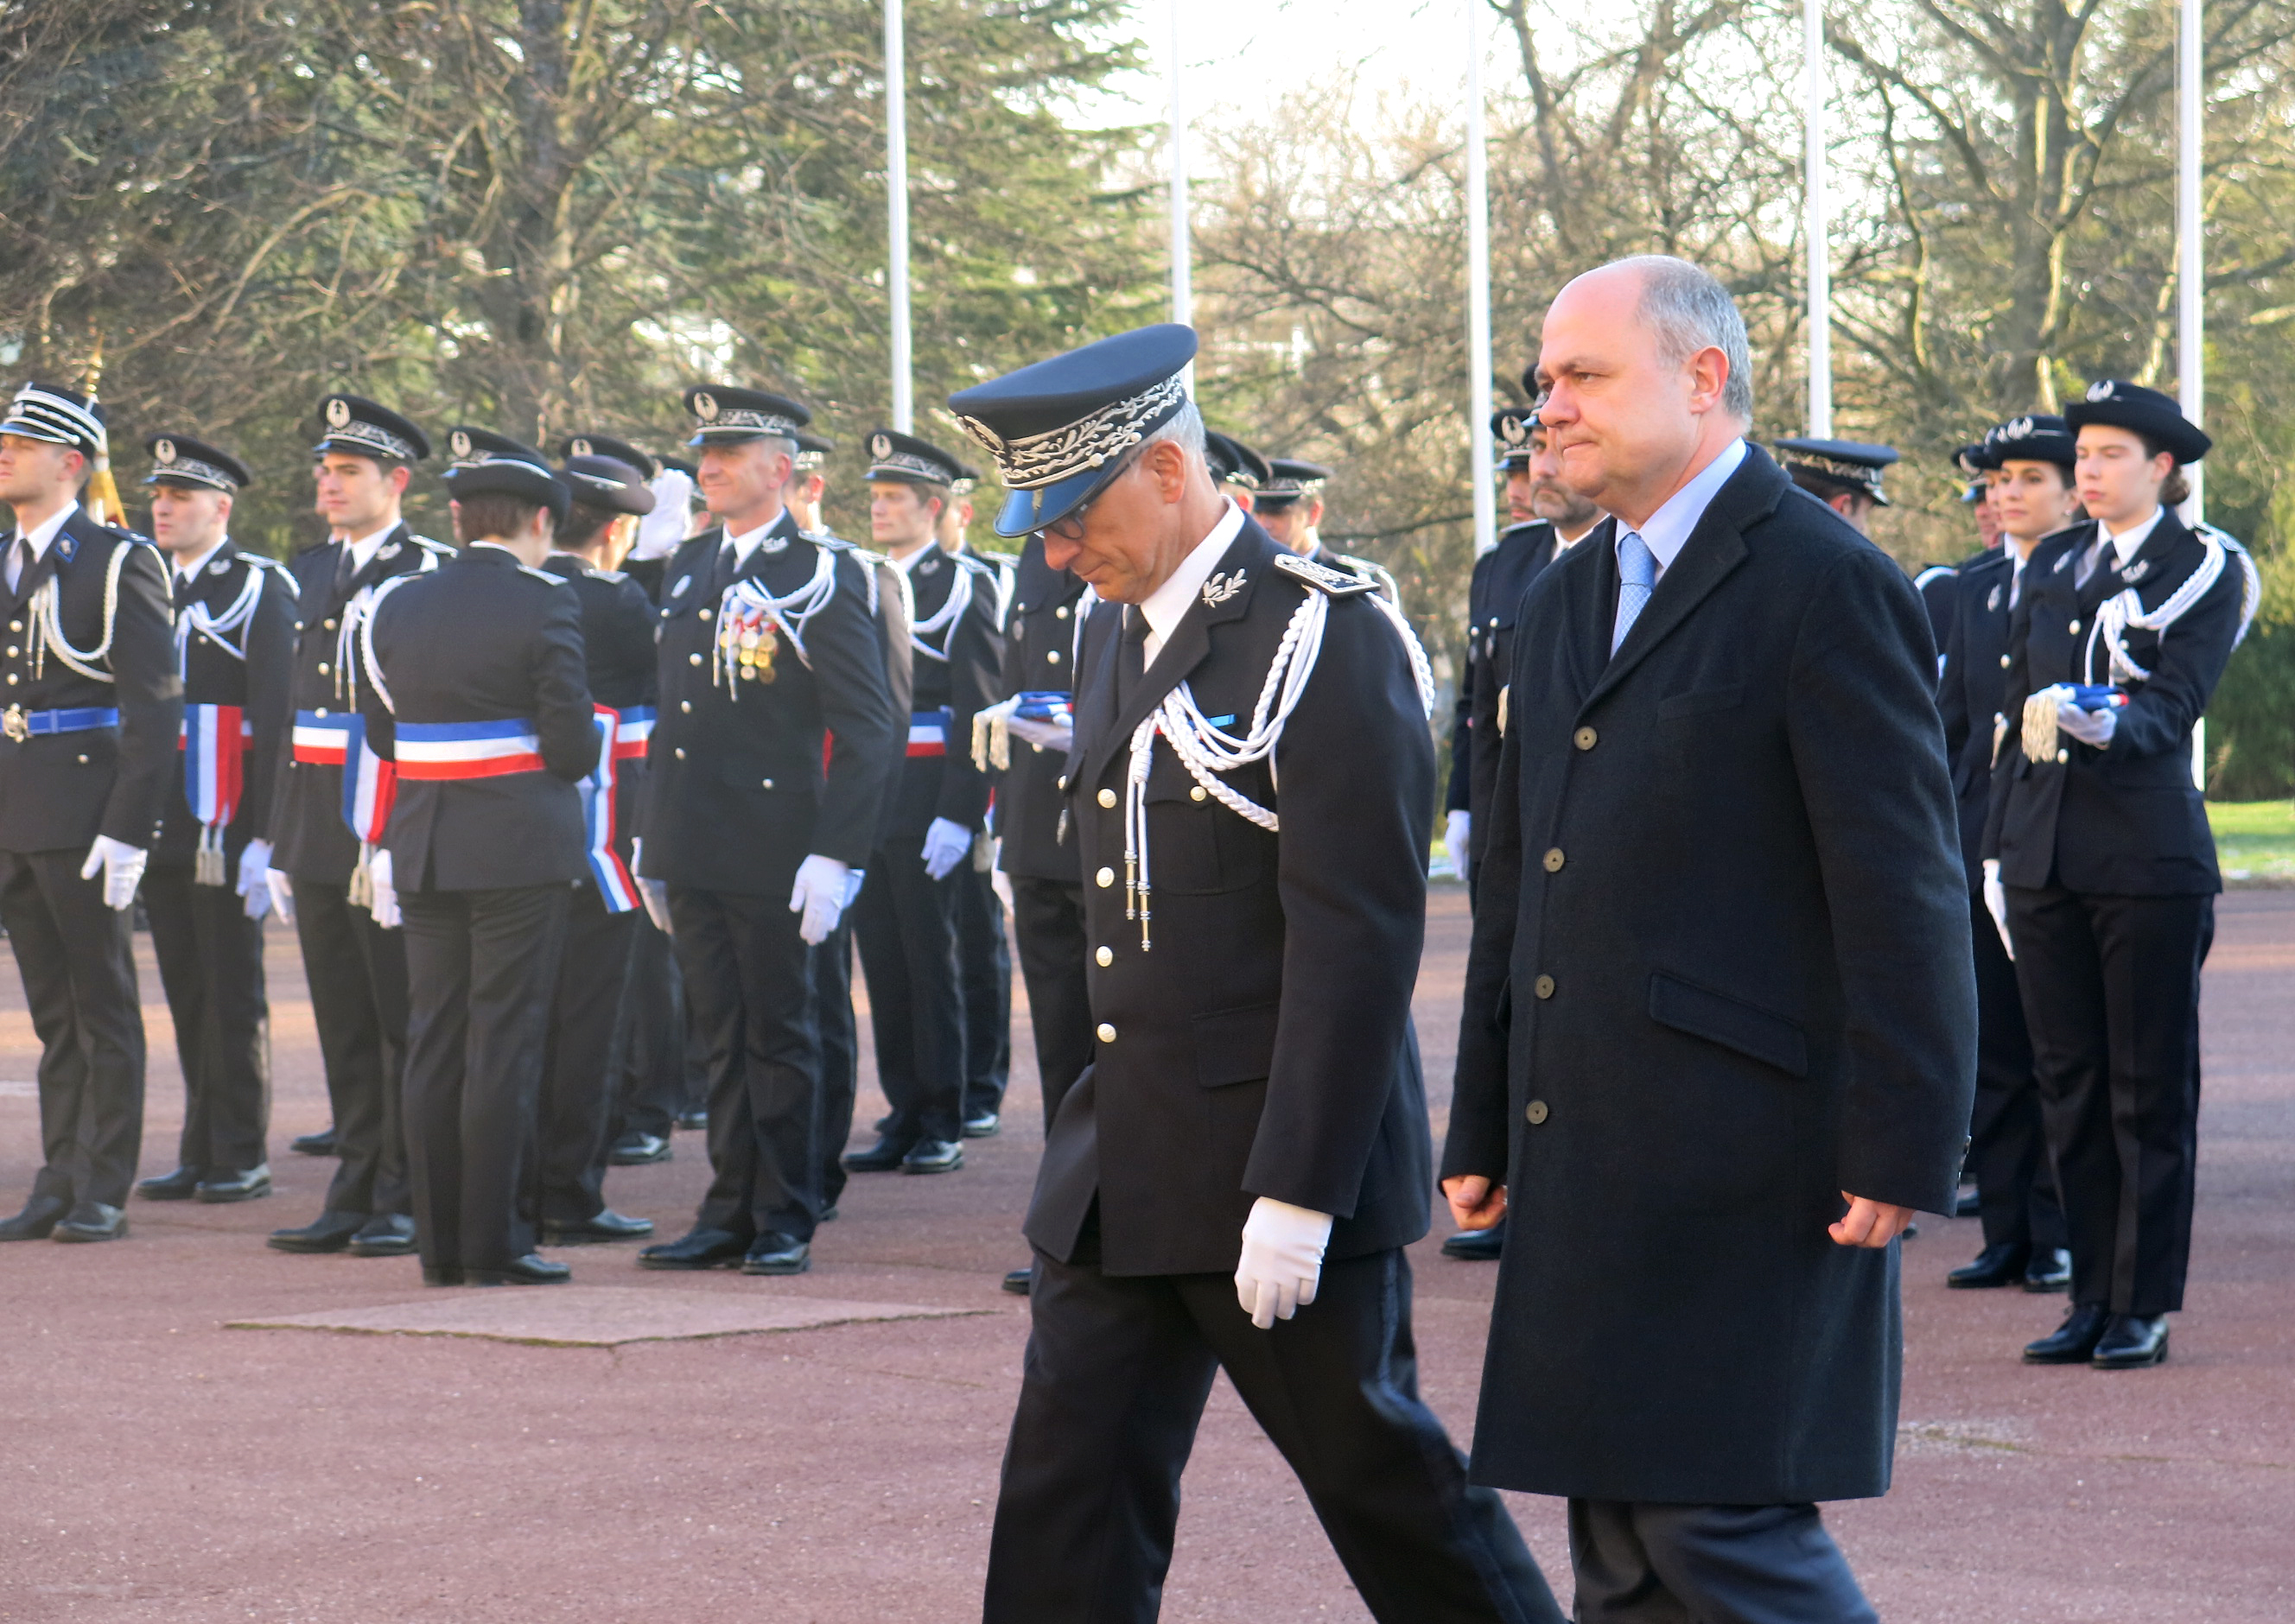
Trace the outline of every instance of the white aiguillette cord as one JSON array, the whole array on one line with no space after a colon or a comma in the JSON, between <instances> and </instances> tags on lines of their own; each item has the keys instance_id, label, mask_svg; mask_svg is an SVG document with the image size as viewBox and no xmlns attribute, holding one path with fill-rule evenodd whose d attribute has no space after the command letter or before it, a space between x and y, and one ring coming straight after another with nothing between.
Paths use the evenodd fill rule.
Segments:
<instances>
[{"instance_id":1,"label":"white aiguillette cord","mask_svg":"<svg viewBox=\"0 0 2295 1624\"><path fill-rule=\"evenodd\" d=\"M247 657L245 629L262 594L264 571L260 566L249 566L246 580L233 601L219 616L211 612L206 604L193 601L178 613L175 633L178 654L179 675L184 673L190 640L196 633L244 664ZM229 638L233 632L242 633L235 644Z\"/></svg>"},{"instance_id":2,"label":"white aiguillette cord","mask_svg":"<svg viewBox=\"0 0 2295 1624\"><path fill-rule=\"evenodd\" d=\"M754 576L736 581L721 596L718 612L720 626L724 624L728 608L752 610L772 624L787 638L801 664L810 670L810 660L802 638L803 628L832 600L835 591L835 549L818 547L816 567L807 583L785 597L776 597ZM729 697L738 702L739 684L732 679L738 667L739 646L729 648L722 633L718 641L719 658L712 671L713 686L722 676L729 690Z\"/></svg>"}]
</instances>

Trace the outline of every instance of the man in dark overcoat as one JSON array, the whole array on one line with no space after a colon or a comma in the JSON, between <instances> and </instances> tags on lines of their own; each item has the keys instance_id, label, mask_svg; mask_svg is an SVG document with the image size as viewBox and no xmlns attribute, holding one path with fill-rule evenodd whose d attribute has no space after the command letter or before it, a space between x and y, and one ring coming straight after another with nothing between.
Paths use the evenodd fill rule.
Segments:
<instances>
[{"instance_id":1,"label":"man in dark overcoat","mask_svg":"<svg viewBox=\"0 0 2295 1624\"><path fill-rule=\"evenodd\" d=\"M1742 439L1752 411L1744 326L1720 284L1685 262L1647 257L1589 273L1559 296L1543 326L1540 409L1571 486L1614 516L1532 586L1523 607L1469 971L1443 1185L1468 1228L1514 1207L1498 1285L1473 1464L1478 1482L1569 1498L1580 1622L1690 1618L1844 1622L1874 1617L1813 1505L1887 1489L1900 1364L1898 1236L1915 1212L1952 1204L1972 1089L1975 1024L1968 922L1924 612L1900 569Z\"/></svg>"}]
</instances>

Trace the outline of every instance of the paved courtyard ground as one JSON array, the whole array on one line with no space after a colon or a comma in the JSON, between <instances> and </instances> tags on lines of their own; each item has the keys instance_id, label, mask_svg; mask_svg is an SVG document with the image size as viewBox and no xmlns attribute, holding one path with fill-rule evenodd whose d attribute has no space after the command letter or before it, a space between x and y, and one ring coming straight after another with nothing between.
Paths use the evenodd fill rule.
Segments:
<instances>
[{"instance_id":1,"label":"paved courtyard ground","mask_svg":"<svg viewBox=\"0 0 2295 1624\"><path fill-rule=\"evenodd\" d=\"M577 1285L631 1293L595 1299L613 1327L788 1324L799 1328L587 1344L225 1326L300 1315L347 1319L465 1296L422 1290L413 1261L287 1257L262 1246L265 1230L312 1216L332 1164L287 1154L285 1140L327 1120L311 1018L290 935L272 931L277 1196L241 1206L135 1204L127 1243L0 1248L0 1620L290 1624L768 1621L772 1624L936 1624L976 1616L998 1464L1018 1374L1026 1311L996 1280L1025 1256L1016 1230L1041 1138L1025 1018L1016 1020L1015 1091L1001 1137L971 1144L956 1175L858 1179L817 1244L815 1272L794 1281L641 1274L628 1248L571 1250ZM2206 987L2207 1086L2195 1283L2164 1369L2122 1375L2022 1367L2017 1348L2054 1325L2062 1299L1946 1292L1941 1277L1978 1248L1974 1222L1928 1221L1907 1248L1907 1373L1896 1490L1828 1514L1887 1620L2275 1620L2295 1617L2295 892L2227 896ZM1298 1624L1366 1618L1278 1457L1221 1384L1197 1447L1164 1619ZM1470 1432L1491 1270L1439 1258L1431 1239L1414 1252L1423 1380L1460 1441ZM33 1039L12 967L0 973L0 1204L12 1211L37 1164ZM1417 1008L1440 1129L1466 929L1462 895L1438 891ZM681 1232L706 1173L698 1134L679 1135L675 1162L611 1175L613 1204ZM147 954L143 975L152 1057L144 1172L171 1168L182 1097L167 1015ZM1559 1503L1515 1497L1530 1542L1567 1595ZM851 1305L959 1311L948 1318L847 1318Z\"/></svg>"}]
</instances>

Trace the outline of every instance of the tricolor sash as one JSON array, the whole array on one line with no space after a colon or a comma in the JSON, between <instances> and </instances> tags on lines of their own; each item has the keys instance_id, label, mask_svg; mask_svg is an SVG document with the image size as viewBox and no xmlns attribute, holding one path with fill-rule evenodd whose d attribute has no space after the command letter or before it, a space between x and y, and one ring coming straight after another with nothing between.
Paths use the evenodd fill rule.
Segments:
<instances>
[{"instance_id":1,"label":"tricolor sash","mask_svg":"<svg viewBox=\"0 0 2295 1624\"><path fill-rule=\"evenodd\" d=\"M297 711L292 736L292 759L299 763L342 765L346 763L347 743L356 717L355 714L323 714L312 710Z\"/></svg>"},{"instance_id":2,"label":"tricolor sash","mask_svg":"<svg viewBox=\"0 0 2295 1624\"><path fill-rule=\"evenodd\" d=\"M946 755L946 737L953 714L948 708L912 713L905 754L910 757L938 757Z\"/></svg>"},{"instance_id":3,"label":"tricolor sash","mask_svg":"<svg viewBox=\"0 0 2295 1624\"><path fill-rule=\"evenodd\" d=\"M609 913L627 912L639 905L635 885L615 845L615 762L625 757L617 730L631 713L600 705L593 707L599 749L596 768L577 784L583 804L588 863L604 905ZM649 729L651 712L644 711Z\"/></svg>"},{"instance_id":4,"label":"tricolor sash","mask_svg":"<svg viewBox=\"0 0 2295 1624\"><path fill-rule=\"evenodd\" d=\"M535 723L526 718L471 722L424 724L399 722L396 728L397 772L408 781L470 779L541 771L544 767Z\"/></svg>"},{"instance_id":5,"label":"tricolor sash","mask_svg":"<svg viewBox=\"0 0 2295 1624\"><path fill-rule=\"evenodd\" d=\"M618 711L613 753L616 760L642 759L646 755L656 717L656 708L649 706L623 707Z\"/></svg>"},{"instance_id":6,"label":"tricolor sash","mask_svg":"<svg viewBox=\"0 0 2295 1624\"><path fill-rule=\"evenodd\" d=\"M397 776L392 763L382 760L367 743L363 717L350 716L346 730L345 765L342 785L342 814L346 822L364 846L380 844L389 820Z\"/></svg>"},{"instance_id":7,"label":"tricolor sash","mask_svg":"<svg viewBox=\"0 0 2295 1624\"><path fill-rule=\"evenodd\" d=\"M194 883L221 886L225 881L225 831L235 817L243 791L244 751L252 730L241 706L195 703L186 706L179 738L184 769L184 789L189 806L201 828L195 861Z\"/></svg>"}]
</instances>

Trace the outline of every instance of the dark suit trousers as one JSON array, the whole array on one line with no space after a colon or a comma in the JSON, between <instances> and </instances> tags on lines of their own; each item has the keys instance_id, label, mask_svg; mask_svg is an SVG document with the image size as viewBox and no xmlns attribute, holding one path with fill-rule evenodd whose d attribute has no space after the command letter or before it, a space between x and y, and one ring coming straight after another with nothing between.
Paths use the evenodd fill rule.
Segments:
<instances>
[{"instance_id":1,"label":"dark suit trousers","mask_svg":"<svg viewBox=\"0 0 2295 1624\"><path fill-rule=\"evenodd\" d=\"M955 917L964 1034L964 1081L961 1113L967 1118L999 1112L1009 1080L1012 960L1006 931L1003 902L995 892L992 871L976 869L968 856L949 878L956 889Z\"/></svg>"},{"instance_id":2,"label":"dark suit trousers","mask_svg":"<svg viewBox=\"0 0 2295 1624\"><path fill-rule=\"evenodd\" d=\"M145 1081L145 1041L132 945L132 910L113 910L103 904L101 881L79 878L84 849L0 853L0 916L19 967L42 1055L37 1069L45 1163L34 1184L34 1196L124 1206L138 1167Z\"/></svg>"},{"instance_id":3,"label":"dark suit trousers","mask_svg":"<svg viewBox=\"0 0 2295 1624\"><path fill-rule=\"evenodd\" d=\"M1878 1619L1811 1504L1760 1506L1678 1505L1572 1498L1567 1502L1578 1624L1872 1624Z\"/></svg>"},{"instance_id":4,"label":"dark suit trousers","mask_svg":"<svg viewBox=\"0 0 2295 1624\"><path fill-rule=\"evenodd\" d=\"M2195 1187L2196 1128L2201 1081L2198 1021L2201 971L2213 934L2212 896L2117 896L2050 888L2008 890L2017 971L2073 1262L2072 1301L2147 1318L2181 1308L2186 1274Z\"/></svg>"},{"instance_id":5,"label":"dark suit trousers","mask_svg":"<svg viewBox=\"0 0 2295 1624\"><path fill-rule=\"evenodd\" d=\"M605 1208L602 1187L616 1089L617 1028L641 910L609 913L594 884L570 888L565 932L547 1033L547 1049L535 1120L536 1140L529 1212L543 1222L579 1223L594 1217Z\"/></svg>"},{"instance_id":6,"label":"dark suit trousers","mask_svg":"<svg viewBox=\"0 0 2295 1624\"><path fill-rule=\"evenodd\" d=\"M401 1214L410 1212L405 1137L401 1119L402 1088L407 1052L408 977L404 934L376 926L368 910L349 906L346 886L298 878L291 880L297 927L326 1075L338 1143L339 1164L326 1198L327 1210L347 1213Z\"/></svg>"},{"instance_id":7,"label":"dark suit trousers","mask_svg":"<svg viewBox=\"0 0 2295 1624\"><path fill-rule=\"evenodd\" d=\"M1108 1277L1098 1268L1096 1231L1090 1230L1074 1264L1038 1254L1022 1390L1005 1457L986 1579L984 1624L1151 1624L1172 1554L1180 1479L1214 1375L1221 1368L1295 1472L1370 1614L1384 1624L1559 1623L1563 1616L1496 1492L1468 1485L1465 1461L1417 1393L1409 1264L1398 1250L1327 1264L1314 1303L1262 1333L1239 1307L1230 1276Z\"/></svg>"},{"instance_id":8,"label":"dark suit trousers","mask_svg":"<svg viewBox=\"0 0 2295 1624\"><path fill-rule=\"evenodd\" d=\"M959 876L929 879L917 843L903 835L877 850L853 910L855 936L869 992L876 1057L881 1085L892 1109L884 1131L897 1144L959 1139L964 1089L964 1027L956 955L955 913Z\"/></svg>"},{"instance_id":9,"label":"dark suit trousers","mask_svg":"<svg viewBox=\"0 0 2295 1624\"><path fill-rule=\"evenodd\" d=\"M2047 1156L2040 1100L2013 962L2008 958L1981 894L1971 900L1979 1017L1977 1086L1972 1116L1967 1166L1978 1189L1984 1244L2051 1251L2066 1246L2065 1224Z\"/></svg>"},{"instance_id":10,"label":"dark suit trousers","mask_svg":"<svg viewBox=\"0 0 2295 1624\"><path fill-rule=\"evenodd\" d=\"M1087 960L1089 953L1081 885L1025 876L1012 876L1014 934L1028 997L1047 1131L1062 1098L1091 1061L1096 1042L1090 1008Z\"/></svg>"},{"instance_id":11,"label":"dark suit trousers","mask_svg":"<svg viewBox=\"0 0 2295 1624\"><path fill-rule=\"evenodd\" d=\"M151 865L141 884L155 954L172 1017L187 1094L178 1166L205 1172L243 1171L265 1163L269 1079L263 922L247 918L244 900L230 885L196 885L192 865Z\"/></svg>"},{"instance_id":12,"label":"dark suit trousers","mask_svg":"<svg viewBox=\"0 0 2295 1624\"><path fill-rule=\"evenodd\" d=\"M848 1179L840 1159L850 1134L857 1097L857 1024L852 1003L853 929L851 910L847 910L828 939L807 951L814 1021L821 1051L821 1196L823 1211L837 1203Z\"/></svg>"},{"instance_id":13,"label":"dark suit trousers","mask_svg":"<svg viewBox=\"0 0 2295 1624\"><path fill-rule=\"evenodd\" d=\"M627 1132L641 1131L667 1139L687 1099L687 1028L682 980L670 940L640 909L632 929L631 958L616 1024L616 1110L608 1130L608 1146Z\"/></svg>"},{"instance_id":14,"label":"dark suit trousers","mask_svg":"<svg viewBox=\"0 0 2295 1624\"><path fill-rule=\"evenodd\" d=\"M767 1231L809 1242L821 1211L820 1169L824 1156L820 1045L813 1017L807 951L786 898L672 887L671 907L690 1018L708 1049L708 1142L714 1179L698 1211L698 1222L750 1242Z\"/></svg>"},{"instance_id":15,"label":"dark suit trousers","mask_svg":"<svg viewBox=\"0 0 2295 1624\"><path fill-rule=\"evenodd\" d=\"M519 1215L521 1177L541 1087L552 994L565 938L570 886L557 884L477 891L423 891L401 894L411 1003L404 1092L404 1123L419 1249L426 1269L502 1269L531 1248L531 1236Z\"/></svg>"}]
</instances>

